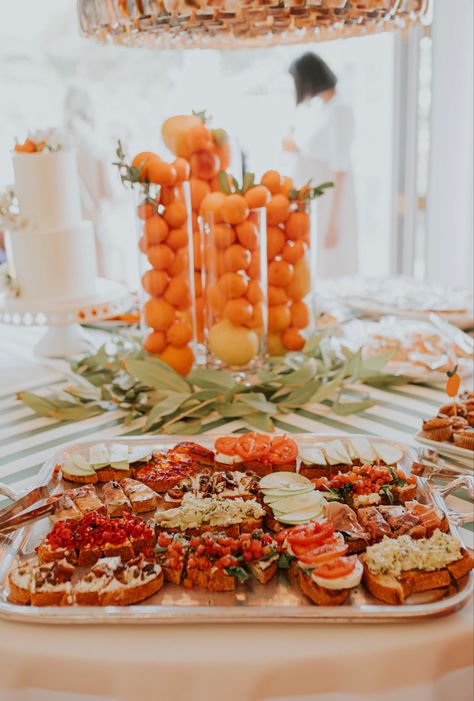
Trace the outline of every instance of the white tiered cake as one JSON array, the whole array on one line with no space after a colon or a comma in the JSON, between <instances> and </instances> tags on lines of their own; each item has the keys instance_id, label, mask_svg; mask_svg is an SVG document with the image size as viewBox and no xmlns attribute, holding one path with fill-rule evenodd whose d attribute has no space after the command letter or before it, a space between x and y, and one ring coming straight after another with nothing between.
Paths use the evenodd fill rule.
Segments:
<instances>
[{"instance_id":1,"label":"white tiered cake","mask_svg":"<svg viewBox=\"0 0 474 701\"><path fill-rule=\"evenodd\" d=\"M81 220L80 194L75 151L69 147L56 150L43 150L30 153L16 152L13 157L15 181L15 191L18 198L21 216L27 220L26 227L9 231L11 260L9 262L19 297L22 301L49 301L66 302L87 298L96 293L97 275L96 253L93 228L91 222Z\"/></svg>"}]
</instances>

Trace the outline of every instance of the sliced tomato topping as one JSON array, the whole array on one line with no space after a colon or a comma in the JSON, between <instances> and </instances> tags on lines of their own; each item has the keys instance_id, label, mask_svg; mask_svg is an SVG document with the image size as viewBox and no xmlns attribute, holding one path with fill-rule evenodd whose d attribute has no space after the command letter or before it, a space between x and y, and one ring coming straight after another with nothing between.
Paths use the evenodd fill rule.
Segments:
<instances>
[{"instance_id":1,"label":"sliced tomato topping","mask_svg":"<svg viewBox=\"0 0 474 701\"><path fill-rule=\"evenodd\" d=\"M313 533L308 533L301 531L297 533L293 533L288 536L288 541L293 549L296 547L301 546L307 550L312 549L325 543L328 539L332 537L334 533L334 528L331 524L327 523L320 526L322 527Z\"/></svg>"},{"instance_id":2,"label":"sliced tomato topping","mask_svg":"<svg viewBox=\"0 0 474 701\"><path fill-rule=\"evenodd\" d=\"M321 546L315 549L298 556L299 561L304 564L310 566L317 566L321 564L326 563L339 558L346 554L348 547L346 544L329 543Z\"/></svg>"},{"instance_id":3,"label":"sliced tomato topping","mask_svg":"<svg viewBox=\"0 0 474 701\"><path fill-rule=\"evenodd\" d=\"M355 569L356 559L355 557L342 557L323 564L313 570L315 576L327 579L335 579L344 577L351 573Z\"/></svg>"},{"instance_id":4,"label":"sliced tomato topping","mask_svg":"<svg viewBox=\"0 0 474 701\"><path fill-rule=\"evenodd\" d=\"M244 460L261 460L267 458L269 453L270 443L269 439L262 434L248 433L238 438L235 448L236 453Z\"/></svg>"},{"instance_id":5,"label":"sliced tomato topping","mask_svg":"<svg viewBox=\"0 0 474 701\"><path fill-rule=\"evenodd\" d=\"M235 437L219 437L215 443L215 448L216 452L226 455L235 455L235 447L238 439Z\"/></svg>"},{"instance_id":6,"label":"sliced tomato topping","mask_svg":"<svg viewBox=\"0 0 474 701\"><path fill-rule=\"evenodd\" d=\"M270 450L270 460L272 463L277 465L291 463L296 460L298 453L298 448L295 442L289 437L285 435L276 437L271 441Z\"/></svg>"}]
</instances>

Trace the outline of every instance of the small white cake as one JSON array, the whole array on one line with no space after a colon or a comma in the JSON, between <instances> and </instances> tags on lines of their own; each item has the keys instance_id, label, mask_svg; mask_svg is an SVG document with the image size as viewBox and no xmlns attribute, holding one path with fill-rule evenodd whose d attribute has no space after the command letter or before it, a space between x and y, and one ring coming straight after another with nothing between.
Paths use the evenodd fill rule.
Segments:
<instances>
[{"instance_id":1,"label":"small white cake","mask_svg":"<svg viewBox=\"0 0 474 701\"><path fill-rule=\"evenodd\" d=\"M15 191L18 198L21 216L27 220L26 227L9 231L11 259L9 263L20 299L24 301L71 301L83 299L95 294L97 278L96 250L92 223L81 219L81 208L79 192L79 184L75 151L71 147L30 153L15 153L13 159L15 179Z\"/></svg>"}]
</instances>

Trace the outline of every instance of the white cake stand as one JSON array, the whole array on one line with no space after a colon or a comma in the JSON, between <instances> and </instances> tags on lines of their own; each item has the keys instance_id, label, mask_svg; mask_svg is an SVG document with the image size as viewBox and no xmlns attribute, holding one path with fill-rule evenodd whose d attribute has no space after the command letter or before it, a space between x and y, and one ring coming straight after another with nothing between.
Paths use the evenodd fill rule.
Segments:
<instances>
[{"instance_id":1,"label":"white cake stand","mask_svg":"<svg viewBox=\"0 0 474 701\"><path fill-rule=\"evenodd\" d=\"M37 326L49 327L47 331L34 348L36 354L45 357L64 357L87 352L93 344L91 336L79 325L115 316L127 312L132 307L134 300L128 289L124 285L99 277L96 286L96 291L93 295L81 299L65 301L58 300L36 301L26 301L13 297L8 291L0 293L0 323L12 325Z\"/></svg>"}]
</instances>

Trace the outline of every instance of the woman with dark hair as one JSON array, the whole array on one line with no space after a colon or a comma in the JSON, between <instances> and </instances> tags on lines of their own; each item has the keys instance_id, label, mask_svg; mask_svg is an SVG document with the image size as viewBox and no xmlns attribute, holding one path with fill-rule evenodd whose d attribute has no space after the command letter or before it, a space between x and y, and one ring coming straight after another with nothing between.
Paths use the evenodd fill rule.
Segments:
<instances>
[{"instance_id":1,"label":"woman with dark hair","mask_svg":"<svg viewBox=\"0 0 474 701\"><path fill-rule=\"evenodd\" d=\"M318 219L318 247L317 264L318 274L325 277L351 274L357 272L357 237L355 200L350 155L354 131L354 122L351 110L341 99L337 90L337 77L325 62L314 53L305 53L290 66L290 73L294 80L297 106L295 127L283 143L283 149L291 155L295 185L300 186L311 180L314 185L330 180L334 181L334 188L328 191L317 203Z\"/></svg>"}]
</instances>

